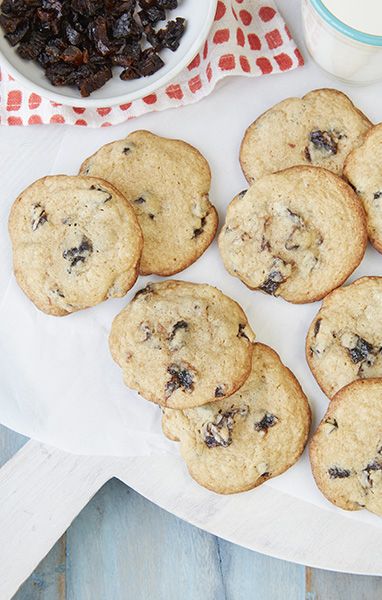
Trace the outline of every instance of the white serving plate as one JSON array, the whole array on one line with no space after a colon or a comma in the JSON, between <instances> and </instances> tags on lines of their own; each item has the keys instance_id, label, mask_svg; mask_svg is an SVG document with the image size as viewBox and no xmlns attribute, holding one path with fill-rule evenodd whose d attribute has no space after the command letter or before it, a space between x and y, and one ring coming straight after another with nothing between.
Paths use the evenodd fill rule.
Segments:
<instances>
[{"instance_id":1,"label":"white serving plate","mask_svg":"<svg viewBox=\"0 0 382 600\"><path fill-rule=\"evenodd\" d=\"M86 423L78 427L80 415L73 413L69 428L62 428L63 419L67 422L64 406L56 419L54 409L50 414L49 427L35 419L34 415L9 411L7 386L0 379L0 421L27 435L32 435L43 443L31 442L0 471L0 562L5 576L0 577L0 596L7 597L33 569L90 498L106 480L115 475L157 504L198 526L241 545L280 558L326 569L382 576L382 519L363 511L351 513L338 509L326 501L314 485L306 454L300 462L285 474L252 491L228 497L219 496L201 488L190 479L174 445L168 443L164 453L155 452L148 456L125 457L123 434L111 419L115 405L108 394L108 403L96 405L105 423L100 431L90 412ZM2 128L0 139L2 195L0 215L4 215L16 194L33 180L48 173L76 172L82 159L102 144L124 136L136 128L148 128L159 134L184 139L200 148L211 164L213 179L211 197L223 219L226 206L235 194L246 186L238 161L240 141L246 126L258 115L275 103L291 95L301 96L312 88L334 86L350 95L356 104L375 122L382 120L382 111L378 99L382 91L382 83L365 88L353 88L331 80L310 61L306 67L283 75L253 79L236 78L229 80L201 103L144 117L113 128L88 130L56 126L25 128ZM275 348L300 381L312 404L315 428L328 403L311 375L304 358L304 336L320 304L298 306L251 291L224 271L215 244L197 263L178 276L186 280L208 281L241 302L259 339ZM59 321L63 324L89 322L94 328L105 327L104 338L106 343L107 325L127 300L123 299L105 303L99 307ZM0 216L0 290L10 272L10 253L4 216ZM351 279L367 274L382 275L382 256L369 248L365 259ZM124 402L137 401L123 386L119 370L109 361L107 371L116 393L121 394L121 416ZM298 3L279 0L279 4L300 45ZM11 327L5 350L16 357L22 346L14 348ZM31 315L34 308L20 293L16 296L21 308ZM79 456L45 445L53 444L90 456ZM153 430L159 434L159 419L153 418ZM120 458L111 456L118 445ZM8 319L6 313L0 313L0 321ZM7 299L0 294L0 308ZM65 391L59 385L56 396ZM24 404L20 394L18 408Z\"/></svg>"},{"instance_id":2,"label":"white serving plate","mask_svg":"<svg viewBox=\"0 0 382 600\"><path fill-rule=\"evenodd\" d=\"M89 98L83 98L75 87L64 86L60 87L53 86L45 76L43 69L32 61L26 61L19 57L14 47L10 45L4 37L4 33L0 28L0 60L12 76L28 89L39 94L43 97L65 105L88 108L93 107L108 107L130 102L136 99L144 97L164 86L178 75L192 60L204 42L211 27L215 15L217 0L180 0L178 9L168 12L171 19L181 16L187 19L187 26L179 47L176 53L166 49L161 52L161 56L166 64L158 72L148 77L130 81L122 81L118 75L118 68L114 72L114 77L110 80L100 89L93 92Z\"/></svg>"}]
</instances>

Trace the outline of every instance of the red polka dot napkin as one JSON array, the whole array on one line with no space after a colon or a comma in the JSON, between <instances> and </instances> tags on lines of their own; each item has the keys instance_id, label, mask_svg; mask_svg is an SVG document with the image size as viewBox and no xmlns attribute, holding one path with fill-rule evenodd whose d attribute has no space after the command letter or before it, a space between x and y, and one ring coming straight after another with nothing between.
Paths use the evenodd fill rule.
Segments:
<instances>
[{"instance_id":1,"label":"red polka dot napkin","mask_svg":"<svg viewBox=\"0 0 382 600\"><path fill-rule=\"evenodd\" d=\"M258 0L218 0L215 20L207 40L199 53L188 66L173 82L156 92L134 102L106 108L90 109L64 106L50 101L21 87L4 69L0 67L0 124L5 125L27 125L57 123L93 127L103 127L116 124L151 111L157 111L195 102L208 95L219 81L227 75L259 76L264 74L277 73L290 70L303 64L303 58L291 37L289 30L272 0L265 2Z\"/></svg>"}]
</instances>

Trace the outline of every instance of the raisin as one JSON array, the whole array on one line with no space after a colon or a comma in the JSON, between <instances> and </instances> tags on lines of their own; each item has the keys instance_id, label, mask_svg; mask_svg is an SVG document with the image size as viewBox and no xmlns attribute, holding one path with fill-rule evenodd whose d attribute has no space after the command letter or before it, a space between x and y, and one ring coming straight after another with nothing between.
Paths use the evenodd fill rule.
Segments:
<instances>
[{"instance_id":1,"label":"raisin","mask_svg":"<svg viewBox=\"0 0 382 600\"><path fill-rule=\"evenodd\" d=\"M248 406L244 406L239 408L234 408L232 405L231 410L224 412L219 411L214 420L206 423L203 425L202 432L203 439L208 448L215 448L220 446L226 448L232 443L232 433L235 422L235 417L238 416L246 418L248 414Z\"/></svg>"},{"instance_id":2,"label":"raisin","mask_svg":"<svg viewBox=\"0 0 382 600\"><path fill-rule=\"evenodd\" d=\"M304 152L305 159L309 162L313 162L312 161L309 149L308 147L305 147Z\"/></svg>"},{"instance_id":3,"label":"raisin","mask_svg":"<svg viewBox=\"0 0 382 600\"><path fill-rule=\"evenodd\" d=\"M144 28L147 24L155 25L160 21L165 19L165 11L163 7L157 6L154 3L152 6L148 5L146 6L145 10L140 11L138 14L141 22ZM142 6L140 2L138 3Z\"/></svg>"},{"instance_id":4,"label":"raisin","mask_svg":"<svg viewBox=\"0 0 382 600\"><path fill-rule=\"evenodd\" d=\"M224 384L217 386L215 390L214 395L217 398L224 397L226 393L226 385Z\"/></svg>"},{"instance_id":5,"label":"raisin","mask_svg":"<svg viewBox=\"0 0 382 600\"><path fill-rule=\"evenodd\" d=\"M296 213L292 212L289 208L287 208L287 212L288 216L297 227L301 228L305 226L304 220L303 220L301 216Z\"/></svg>"},{"instance_id":6,"label":"raisin","mask_svg":"<svg viewBox=\"0 0 382 600\"><path fill-rule=\"evenodd\" d=\"M141 296L145 296L153 292L153 289L152 284L147 284L146 287L143 288L136 293L134 297L134 300Z\"/></svg>"},{"instance_id":7,"label":"raisin","mask_svg":"<svg viewBox=\"0 0 382 600\"><path fill-rule=\"evenodd\" d=\"M147 324L141 322L140 329L144 335L144 339L143 340L144 342L152 338L153 333L151 329Z\"/></svg>"},{"instance_id":8,"label":"raisin","mask_svg":"<svg viewBox=\"0 0 382 600\"><path fill-rule=\"evenodd\" d=\"M34 231L40 226L47 222L48 218L47 219L47 214L44 208L39 204L35 204L33 208L33 211L31 225L32 231Z\"/></svg>"},{"instance_id":9,"label":"raisin","mask_svg":"<svg viewBox=\"0 0 382 600\"><path fill-rule=\"evenodd\" d=\"M161 46L169 49L174 52L179 48L180 42L185 30L185 19L177 17L175 21L169 21L164 29L162 29L157 33L157 37Z\"/></svg>"},{"instance_id":10,"label":"raisin","mask_svg":"<svg viewBox=\"0 0 382 600\"><path fill-rule=\"evenodd\" d=\"M329 433L330 433L333 431L338 429L338 423L336 419L335 418L331 418L329 417L323 422L326 424L331 426L331 429Z\"/></svg>"},{"instance_id":11,"label":"raisin","mask_svg":"<svg viewBox=\"0 0 382 600\"><path fill-rule=\"evenodd\" d=\"M90 74L79 81L78 85L80 92L83 97L87 97L94 91L102 87L108 80L112 78L112 72L110 67L105 66L95 73Z\"/></svg>"},{"instance_id":12,"label":"raisin","mask_svg":"<svg viewBox=\"0 0 382 600\"><path fill-rule=\"evenodd\" d=\"M335 466L336 467L330 467L328 470L329 477L332 479L340 479L349 477L351 475L351 471L348 469L346 469Z\"/></svg>"},{"instance_id":13,"label":"raisin","mask_svg":"<svg viewBox=\"0 0 382 600\"><path fill-rule=\"evenodd\" d=\"M260 287L261 290L270 295L274 295L282 282L286 281L280 271L276 271L271 271L268 277Z\"/></svg>"},{"instance_id":14,"label":"raisin","mask_svg":"<svg viewBox=\"0 0 382 600\"><path fill-rule=\"evenodd\" d=\"M266 239L264 235L262 237L260 249L262 250L260 251L268 250L266 251L271 251L271 247L270 242Z\"/></svg>"},{"instance_id":15,"label":"raisin","mask_svg":"<svg viewBox=\"0 0 382 600\"><path fill-rule=\"evenodd\" d=\"M266 412L263 418L259 421L255 423L254 427L255 431L260 432L267 432L269 428L275 426L278 421L278 418L274 415L270 413Z\"/></svg>"},{"instance_id":16,"label":"raisin","mask_svg":"<svg viewBox=\"0 0 382 600\"><path fill-rule=\"evenodd\" d=\"M315 130L310 133L309 138L314 147L325 152L330 155L334 155L337 154L338 146L335 140L333 135L327 131Z\"/></svg>"},{"instance_id":17,"label":"raisin","mask_svg":"<svg viewBox=\"0 0 382 600\"><path fill-rule=\"evenodd\" d=\"M160 21L166 20L166 10L173 10L179 3L175 0L3 0L0 9L0 25L9 44L17 47L17 52L22 58L34 61L41 66L52 85L59 86L65 85L76 86L84 98L103 86L112 76L112 66L121 66L120 79L127 80L153 75L165 64L157 52L165 47L175 52L185 31L185 20L179 17L166 22L164 27L156 31L153 27Z\"/></svg>"},{"instance_id":18,"label":"raisin","mask_svg":"<svg viewBox=\"0 0 382 600\"><path fill-rule=\"evenodd\" d=\"M246 189L242 191L238 194L237 198L238 196L238 199L241 199L239 200L243 199L246 194L248 190Z\"/></svg>"},{"instance_id":19,"label":"raisin","mask_svg":"<svg viewBox=\"0 0 382 600\"><path fill-rule=\"evenodd\" d=\"M133 18L131 13L124 13L114 22L113 27L113 36L118 39L123 38L128 36L131 25L132 18Z\"/></svg>"},{"instance_id":20,"label":"raisin","mask_svg":"<svg viewBox=\"0 0 382 600\"><path fill-rule=\"evenodd\" d=\"M373 352L373 346L368 342L362 338L357 335L357 342L355 347L348 349L348 352L353 363L356 364L367 359L369 354Z\"/></svg>"},{"instance_id":21,"label":"raisin","mask_svg":"<svg viewBox=\"0 0 382 600\"><path fill-rule=\"evenodd\" d=\"M140 75L137 70L133 69L135 68L129 66L129 67L124 69L120 74L120 78L125 81L133 80L135 79L139 79Z\"/></svg>"},{"instance_id":22,"label":"raisin","mask_svg":"<svg viewBox=\"0 0 382 600\"><path fill-rule=\"evenodd\" d=\"M168 367L167 371L171 375L171 379L166 383L165 390L165 394L166 398L169 398L171 394L175 391L180 388L184 391L190 393L194 390L194 374L190 368L182 363L183 364L173 364Z\"/></svg>"},{"instance_id":23,"label":"raisin","mask_svg":"<svg viewBox=\"0 0 382 600\"><path fill-rule=\"evenodd\" d=\"M68 269L68 273L71 273L73 268L80 263L84 263L93 251L93 247L91 241L84 235L81 242L78 247L73 247L64 251L62 255L64 259L69 261L70 265Z\"/></svg>"},{"instance_id":24,"label":"raisin","mask_svg":"<svg viewBox=\"0 0 382 600\"><path fill-rule=\"evenodd\" d=\"M18 54L24 59L33 60L37 59L38 56L45 46L46 42L45 36L44 36L39 32L33 32L27 41L22 41L19 45L17 49Z\"/></svg>"},{"instance_id":25,"label":"raisin","mask_svg":"<svg viewBox=\"0 0 382 600\"><path fill-rule=\"evenodd\" d=\"M202 217L200 227L193 230L193 238L195 238L199 236L203 233L206 222L206 217Z\"/></svg>"},{"instance_id":26,"label":"raisin","mask_svg":"<svg viewBox=\"0 0 382 600\"><path fill-rule=\"evenodd\" d=\"M382 470L382 463L380 463L376 460L374 458L374 460L370 462L364 470L368 472Z\"/></svg>"},{"instance_id":27,"label":"raisin","mask_svg":"<svg viewBox=\"0 0 382 600\"><path fill-rule=\"evenodd\" d=\"M322 320L321 318L320 318L316 320L314 327L314 336L315 338L318 334L319 333Z\"/></svg>"},{"instance_id":28,"label":"raisin","mask_svg":"<svg viewBox=\"0 0 382 600\"><path fill-rule=\"evenodd\" d=\"M380 198L382 195L382 191L378 191L376 192L375 192L373 196L375 200Z\"/></svg>"},{"instance_id":29,"label":"raisin","mask_svg":"<svg viewBox=\"0 0 382 600\"><path fill-rule=\"evenodd\" d=\"M157 71L164 66L164 62L156 52L152 48L148 48L142 52L141 57L137 66L138 71L141 76L149 76L153 74Z\"/></svg>"},{"instance_id":30,"label":"raisin","mask_svg":"<svg viewBox=\"0 0 382 600\"><path fill-rule=\"evenodd\" d=\"M157 0L157 4L165 9L170 10L176 9L178 6L178 0Z\"/></svg>"},{"instance_id":31,"label":"raisin","mask_svg":"<svg viewBox=\"0 0 382 600\"><path fill-rule=\"evenodd\" d=\"M72 45L65 49L60 58L65 62L73 64L78 66L86 62L85 55L77 46L72 46Z\"/></svg>"},{"instance_id":32,"label":"raisin","mask_svg":"<svg viewBox=\"0 0 382 600\"><path fill-rule=\"evenodd\" d=\"M173 340L175 336L177 331L181 329L186 330L188 329L188 324L186 321L182 320L180 320L173 326L172 331L168 339L171 340Z\"/></svg>"},{"instance_id":33,"label":"raisin","mask_svg":"<svg viewBox=\"0 0 382 600\"><path fill-rule=\"evenodd\" d=\"M123 154L127 155L131 150L131 148L129 147L124 147L122 151Z\"/></svg>"},{"instance_id":34,"label":"raisin","mask_svg":"<svg viewBox=\"0 0 382 600\"><path fill-rule=\"evenodd\" d=\"M145 198L141 197L138 198L133 201L134 204L140 205L146 202Z\"/></svg>"},{"instance_id":35,"label":"raisin","mask_svg":"<svg viewBox=\"0 0 382 600\"><path fill-rule=\"evenodd\" d=\"M237 337L247 339L245 340L250 341L249 337L247 336L245 332L246 324L239 324L238 333L237 332Z\"/></svg>"}]
</instances>

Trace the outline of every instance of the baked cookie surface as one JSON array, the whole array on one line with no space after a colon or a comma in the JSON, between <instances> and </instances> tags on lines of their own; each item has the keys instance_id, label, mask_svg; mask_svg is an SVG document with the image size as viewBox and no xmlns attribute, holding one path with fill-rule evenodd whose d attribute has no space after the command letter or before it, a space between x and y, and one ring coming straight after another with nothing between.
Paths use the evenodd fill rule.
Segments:
<instances>
[{"instance_id":1,"label":"baked cookie surface","mask_svg":"<svg viewBox=\"0 0 382 600\"><path fill-rule=\"evenodd\" d=\"M184 269L197 260L212 242L218 226L217 212L209 200L211 176L208 163L198 150L182 141L159 137L147 131L135 131L126 138L103 146L81 166L81 174L103 177L117 187L128 199L136 212L144 237L144 245L140 267L141 275L157 274L163 276L173 275Z\"/></svg>"},{"instance_id":2,"label":"baked cookie surface","mask_svg":"<svg viewBox=\"0 0 382 600\"><path fill-rule=\"evenodd\" d=\"M114 319L110 336L110 347L113 358L122 369L126 385L136 390L145 398L163 406L182 408L197 406L231 395L243 384L250 372L254 335L249 326L246 316L238 304L210 285L169 280L161 283L151 284L140 290L124 310Z\"/></svg>"},{"instance_id":3,"label":"baked cookie surface","mask_svg":"<svg viewBox=\"0 0 382 600\"><path fill-rule=\"evenodd\" d=\"M350 285L336 289L324 299L320 310L309 328L306 341L306 353L308 364L321 388L328 397L332 397L341 388L357 379L362 379L382 377L382 277L362 277Z\"/></svg>"},{"instance_id":4,"label":"baked cookie surface","mask_svg":"<svg viewBox=\"0 0 382 600\"><path fill-rule=\"evenodd\" d=\"M320 490L332 503L346 510L358 510L363 508L382 516L382 379L370 379L356 381L343 388L336 394L312 439L310 450L310 458L314 477Z\"/></svg>"},{"instance_id":5,"label":"baked cookie surface","mask_svg":"<svg viewBox=\"0 0 382 600\"><path fill-rule=\"evenodd\" d=\"M294 167L262 178L233 200L227 210L226 220L219 237L219 248L226 268L230 274L239 278L251 289L257 289L295 303L311 302L320 299L333 289L341 285L359 264L366 250L367 236L364 211L361 203L352 189L343 180L324 169L309 167Z\"/></svg>"},{"instance_id":6,"label":"baked cookie surface","mask_svg":"<svg viewBox=\"0 0 382 600\"><path fill-rule=\"evenodd\" d=\"M171 439L180 442L181 453L193 478L204 487L216 492L226 494L249 490L285 471L297 461L304 449L309 432L311 416L308 401L294 375L284 366L276 352L262 344L255 342L250 376L241 388L229 398L197 408L182 410L164 409L162 424L165 435Z\"/></svg>"},{"instance_id":7,"label":"baked cookie surface","mask_svg":"<svg viewBox=\"0 0 382 600\"><path fill-rule=\"evenodd\" d=\"M32 184L21 193L12 206L9 219L9 230L13 248L13 257L15 276L21 288L40 310L52 315L60 316L95 305L110 297L121 297L133 286L137 278L143 242L142 234L133 210L125 198L110 184L98 178L58 175L43 178Z\"/></svg>"},{"instance_id":8,"label":"baked cookie surface","mask_svg":"<svg viewBox=\"0 0 382 600\"><path fill-rule=\"evenodd\" d=\"M362 201L367 215L367 222L369 239L375 248L382 253L382 123L369 130L362 145L351 152L346 160L344 168L344 175L354 188Z\"/></svg>"},{"instance_id":9,"label":"baked cookie surface","mask_svg":"<svg viewBox=\"0 0 382 600\"><path fill-rule=\"evenodd\" d=\"M323 167L338 175L342 175L343 165L348 153L361 143L365 134L372 125L368 118L358 110L346 95L334 89L318 89L310 92L302 98L288 98L271 108L257 119L247 130L243 139L240 154L240 161L245 176L250 183L265 175L296 165L307 165Z\"/></svg>"}]
</instances>

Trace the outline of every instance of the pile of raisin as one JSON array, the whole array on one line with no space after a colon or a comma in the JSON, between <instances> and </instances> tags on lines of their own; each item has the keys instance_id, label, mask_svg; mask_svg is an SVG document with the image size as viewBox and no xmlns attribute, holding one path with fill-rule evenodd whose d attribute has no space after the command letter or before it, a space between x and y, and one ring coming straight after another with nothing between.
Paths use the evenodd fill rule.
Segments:
<instances>
[{"instance_id":1,"label":"pile of raisin","mask_svg":"<svg viewBox=\"0 0 382 600\"><path fill-rule=\"evenodd\" d=\"M167 21L167 11L177 8L179 0L3 0L1 4L0 24L5 33L5 37L12 46L17 46L17 52L24 59L36 61L43 68L48 79L55 86L72 85L77 86L82 96L87 97L113 77L112 66L123 68L119 75L122 80L136 79L154 74L165 64L158 53L164 48L176 51L185 30L185 21L182 17Z\"/></svg>"}]
</instances>

